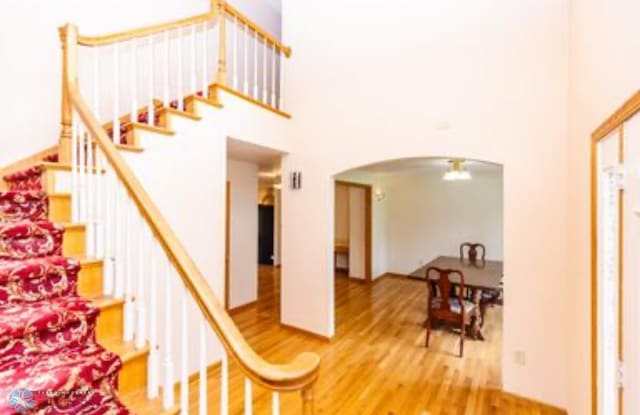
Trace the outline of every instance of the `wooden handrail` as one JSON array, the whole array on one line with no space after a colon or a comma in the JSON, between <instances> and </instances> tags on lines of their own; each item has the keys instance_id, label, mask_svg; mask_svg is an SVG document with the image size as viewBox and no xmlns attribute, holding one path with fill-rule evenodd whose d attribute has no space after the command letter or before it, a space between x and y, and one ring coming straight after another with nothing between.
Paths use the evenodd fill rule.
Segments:
<instances>
[{"instance_id":1,"label":"wooden handrail","mask_svg":"<svg viewBox=\"0 0 640 415\"><path fill-rule=\"evenodd\" d=\"M78 35L78 44L85 46L102 46L141 37L179 28L188 25L200 23L215 19L216 8L211 8L213 9L209 12L191 17L131 30L125 31L99 36L82 36Z\"/></svg>"},{"instance_id":2,"label":"wooden handrail","mask_svg":"<svg viewBox=\"0 0 640 415\"><path fill-rule=\"evenodd\" d=\"M235 17L245 25L246 25L266 40L267 42L272 44L279 50L287 57L291 57L291 48L283 44L278 40L270 34L264 30L257 24L245 15L233 7L226 1L220 0L223 5L226 12Z\"/></svg>"},{"instance_id":3,"label":"wooden handrail","mask_svg":"<svg viewBox=\"0 0 640 415\"><path fill-rule=\"evenodd\" d=\"M163 216L95 117L91 112L80 94L76 79L78 32L76 25L68 24L60 29L65 43L67 66L64 89L71 108L75 110L88 131L95 140L142 215L187 288L190 294L228 352L240 366L245 374L255 382L271 390L278 391L301 391L303 398L303 413L309 413L309 405L312 405L312 389L318 374L320 359L316 353L300 353L291 363L281 364L272 364L256 353L246 341L224 308L218 301L207 281L195 264Z\"/></svg>"}]
</instances>

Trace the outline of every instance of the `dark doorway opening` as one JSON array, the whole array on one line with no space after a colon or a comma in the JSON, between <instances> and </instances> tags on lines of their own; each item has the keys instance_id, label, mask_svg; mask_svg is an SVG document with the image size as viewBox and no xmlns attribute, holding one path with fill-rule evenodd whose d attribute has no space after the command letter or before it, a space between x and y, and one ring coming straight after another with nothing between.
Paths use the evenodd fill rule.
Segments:
<instances>
[{"instance_id":1,"label":"dark doorway opening","mask_svg":"<svg viewBox=\"0 0 640 415\"><path fill-rule=\"evenodd\" d=\"M259 264L270 265L274 264L274 205L259 205L258 228L258 260Z\"/></svg>"}]
</instances>

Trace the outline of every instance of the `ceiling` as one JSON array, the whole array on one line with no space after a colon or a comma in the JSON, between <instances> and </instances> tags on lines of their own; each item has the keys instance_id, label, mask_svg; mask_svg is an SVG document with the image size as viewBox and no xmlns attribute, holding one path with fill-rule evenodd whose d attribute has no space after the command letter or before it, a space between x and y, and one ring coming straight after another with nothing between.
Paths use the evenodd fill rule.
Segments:
<instances>
[{"instance_id":1,"label":"ceiling","mask_svg":"<svg viewBox=\"0 0 640 415\"><path fill-rule=\"evenodd\" d=\"M227 143L227 156L229 159L254 163L258 165L260 172L269 172L278 171L280 166L280 159L285 153L281 151L266 147L261 146L232 138L228 138Z\"/></svg>"},{"instance_id":2,"label":"ceiling","mask_svg":"<svg viewBox=\"0 0 640 415\"><path fill-rule=\"evenodd\" d=\"M355 170L372 174L381 175L406 174L416 174L432 172L443 172L448 168L450 159L446 158L406 158L404 159L390 160L361 167ZM473 174L494 173L498 173L502 171L502 165L474 160L466 160L463 165Z\"/></svg>"}]
</instances>

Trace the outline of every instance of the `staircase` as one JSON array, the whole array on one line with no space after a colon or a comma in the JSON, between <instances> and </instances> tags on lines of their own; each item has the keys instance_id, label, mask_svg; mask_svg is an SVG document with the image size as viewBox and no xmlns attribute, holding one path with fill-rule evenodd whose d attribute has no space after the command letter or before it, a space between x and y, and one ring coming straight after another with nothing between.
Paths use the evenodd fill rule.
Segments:
<instances>
[{"instance_id":1,"label":"staircase","mask_svg":"<svg viewBox=\"0 0 640 415\"><path fill-rule=\"evenodd\" d=\"M0 193L0 394L0 414L187 414L195 407L199 415L229 412L229 392L229 360L233 360L244 374L244 412L251 415L254 383L273 392L272 414L280 414L280 393L301 392L302 403L299 413L310 415L314 412L313 386L317 378L320 363L317 355L304 352L288 363L276 364L265 361L246 342L205 279L122 155L143 151L141 133L172 136L171 121L175 116L198 123L200 105L222 108L217 92L224 91L287 118L282 109L282 61L291 51L223 0L212 1L210 12L182 20L99 37L83 37L71 23L60 29L63 54L62 128L58 148L41 161L3 178L9 189ZM94 48L92 82L82 82L86 75L78 73L78 50L82 47ZM101 85L100 49L111 48L115 85ZM221 368L216 409L209 404L211 367ZM144 91L136 84L144 54L151 80ZM164 51L162 73L154 75L157 50ZM82 98L85 84L94 86L91 106ZM130 60L124 66L118 51L130 44ZM130 74L130 84L123 88L117 79L123 71ZM177 68L171 68L171 48L178 51ZM217 32L217 50L211 51L210 34ZM129 110L121 110L124 94L128 93ZM249 58L249 39L254 39L253 62ZM183 53L191 53L188 66L183 67ZM217 63L216 75L210 75L211 60ZM241 49L237 40L241 31L246 36ZM147 39L146 55L138 46ZM112 117L103 117L105 102ZM227 36L228 25L234 28L232 37ZM159 88L153 79L164 80ZM227 50L233 58L227 65Z\"/></svg>"}]
</instances>

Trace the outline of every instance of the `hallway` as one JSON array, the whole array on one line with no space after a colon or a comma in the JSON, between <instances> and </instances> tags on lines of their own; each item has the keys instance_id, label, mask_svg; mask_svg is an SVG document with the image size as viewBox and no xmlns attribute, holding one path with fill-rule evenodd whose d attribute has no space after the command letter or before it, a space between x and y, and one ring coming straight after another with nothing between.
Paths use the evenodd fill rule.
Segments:
<instances>
[{"instance_id":1,"label":"hallway","mask_svg":"<svg viewBox=\"0 0 640 415\"><path fill-rule=\"evenodd\" d=\"M257 352L275 362L287 361L300 351L316 351L322 356L321 374L316 389L316 408L318 414L368 414L372 415L453 414L521 414L554 415L563 412L529 401L515 398L492 390L500 384L501 308L489 308L487 327L488 338L486 342L467 341L464 359L457 358L457 335L439 330L433 332L432 345L428 351L423 346L425 332L421 324L424 319L425 292L420 281L389 277L368 285L341 277L336 278L336 335L331 343L279 326L279 270L266 266L260 268L259 303L231 314L235 322ZM243 390L239 370L231 363L231 414L241 414ZM254 414L270 413L271 394L254 385ZM297 414L301 405L298 394L282 394L282 414ZM210 383L210 408L218 408L218 374L216 370ZM197 393L196 387L191 387L191 393Z\"/></svg>"}]
</instances>

